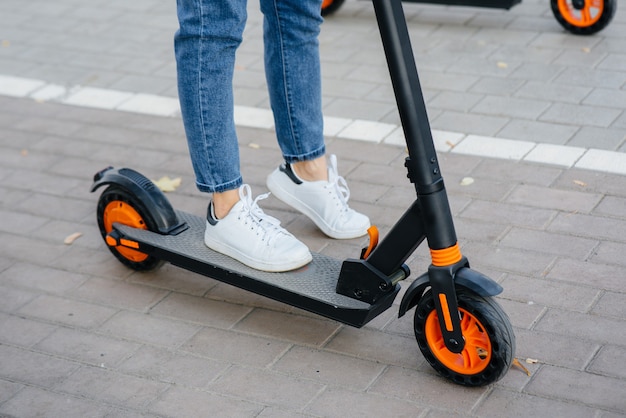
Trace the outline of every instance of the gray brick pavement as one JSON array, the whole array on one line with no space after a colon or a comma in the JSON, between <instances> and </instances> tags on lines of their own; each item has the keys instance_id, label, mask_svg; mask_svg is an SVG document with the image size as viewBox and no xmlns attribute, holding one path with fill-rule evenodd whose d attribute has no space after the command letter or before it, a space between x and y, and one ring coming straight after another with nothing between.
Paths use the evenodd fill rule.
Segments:
<instances>
[{"instance_id":1,"label":"gray brick pavement","mask_svg":"<svg viewBox=\"0 0 626 418\"><path fill-rule=\"evenodd\" d=\"M360 330L350 328L168 265L147 274L129 271L110 255L98 234L95 218L96 196L88 192L93 173L108 164L136 166L150 177L181 176L184 184L169 196L176 207L202 214L207 200L195 190L180 120L0 97L0 197L0 416L247 416L251 417L314 416L516 417L522 415L611 417L626 414L626 376L622 363L626 347L624 306L626 291L623 283L626 176L443 153L441 160L462 247L474 267L501 282L505 290L498 299L510 317L518 338L517 357L528 367L531 377L513 367L501 381L487 388L461 388L436 376L419 352L413 335L411 314L397 319L397 305ZM405 179L402 147L328 138L329 150L339 155L341 167L352 187L352 204L369 214L385 233L412 198L413 188ZM270 130L241 128L244 173L258 193L264 189L262 177L281 160ZM265 207L316 251L340 257L357 255L365 240L330 242L305 219L271 198ZM408 262L415 275L426 268L428 255L421 247ZM64 237L77 231L84 234L71 245L62 244ZM464 176L475 179L472 185L459 184Z\"/></svg>"},{"instance_id":2,"label":"gray brick pavement","mask_svg":"<svg viewBox=\"0 0 626 418\"><path fill-rule=\"evenodd\" d=\"M518 338L517 356L532 374L513 369L498 383L487 388L463 389L437 377L416 348L410 315L397 319L397 305L359 331L168 265L149 273L130 272L109 254L98 233L94 217L96 196L87 192L94 172L108 165L132 166L154 179L162 175L181 176L184 184L169 196L175 207L202 215L207 200L195 190L180 119L85 108L0 96L0 416L30 417L238 416L255 417L332 416L490 417L551 416L617 417L626 415L625 323L626 177L600 172L445 153L440 157L462 248L474 267L502 283L506 291L497 298L510 317ZM609 28L591 38L567 35L550 15L548 0L525 0L510 11L404 4L432 125L436 129L543 143L625 152L626 15L621 7ZM79 85L176 97L172 36L176 27L174 3L64 0L55 2L6 0L0 4L0 76L26 77L69 88ZM398 124L398 119L371 7L367 1L350 1L324 24L321 37L325 115ZM340 157L340 169L351 185L353 206L367 213L385 234L411 200L414 192L404 175L402 148L329 137L329 149ZM268 109L259 39L261 20L257 2L251 0L249 24L238 59L235 81L237 104ZM258 193L264 189L264 177L280 160L271 130L239 127L244 175ZM323 237L307 220L271 198L263 205L314 250L338 257L354 257L365 241L332 242ZM422 248L408 261L415 275L427 268L428 253ZM84 234L69 247L62 240L76 231ZM460 185L465 176L476 180L470 186Z\"/></svg>"},{"instance_id":3,"label":"gray brick pavement","mask_svg":"<svg viewBox=\"0 0 626 418\"><path fill-rule=\"evenodd\" d=\"M509 11L405 3L409 29L433 127L439 130L623 152L626 148L625 120L626 46L626 12L618 7L614 20L606 29L593 36L574 36L564 31L551 15L549 0L526 0ZM145 0L138 3L66 0L52 3L39 0L24 5L18 0L5 0L0 6L0 75L26 77L69 88L83 86L177 97L172 37L177 27L175 3ZM398 125L399 121L371 5L368 1L348 0L340 10L325 20L320 41L322 56L325 114L329 116L376 121ZM251 1L245 39L239 53L235 81L237 104L269 109L264 79L261 35L262 19L257 1Z\"/></svg>"}]
</instances>

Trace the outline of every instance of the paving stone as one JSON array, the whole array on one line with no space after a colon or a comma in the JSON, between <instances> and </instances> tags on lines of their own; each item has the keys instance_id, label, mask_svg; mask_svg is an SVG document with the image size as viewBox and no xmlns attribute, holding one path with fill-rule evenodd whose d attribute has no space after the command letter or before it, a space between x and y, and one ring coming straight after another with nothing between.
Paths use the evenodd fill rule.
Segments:
<instances>
[{"instance_id":1,"label":"paving stone","mask_svg":"<svg viewBox=\"0 0 626 418\"><path fill-rule=\"evenodd\" d=\"M535 276L543 274L552 263L554 259L554 256L532 251L513 249L502 247L496 247L475 243L470 243L464 250L464 254L471 260L475 260L472 265L476 267L476 261L479 260L480 264L503 271L519 273Z\"/></svg>"},{"instance_id":2,"label":"paving stone","mask_svg":"<svg viewBox=\"0 0 626 418\"><path fill-rule=\"evenodd\" d=\"M528 185L520 185L514 189L507 198L507 202L551 209L557 209L567 212L576 212L589 213L598 203L602 197L600 194L585 193L565 190L560 190L543 187Z\"/></svg>"},{"instance_id":3,"label":"paving stone","mask_svg":"<svg viewBox=\"0 0 626 418\"><path fill-rule=\"evenodd\" d=\"M623 218L626 218L626 198L614 196L605 195L602 200L594 210L595 213Z\"/></svg>"},{"instance_id":4,"label":"paving stone","mask_svg":"<svg viewBox=\"0 0 626 418\"><path fill-rule=\"evenodd\" d=\"M364 390L379 376L383 369L381 365L376 363L302 347L294 347L289 351L271 368L294 377L316 381L321 383L360 390Z\"/></svg>"},{"instance_id":5,"label":"paving stone","mask_svg":"<svg viewBox=\"0 0 626 418\"><path fill-rule=\"evenodd\" d=\"M510 120L506 117L487 115L476 115L450 111L444 111L431 121L431 127L435 129L448 130L455 132L471 132L476 135L494 135L502 129Z\"/></svg>"},{"instance_id":6,"label":"paving stone","mask_svg":"<svg viewBox=\"0 0 626 418\"><path fill-rule=\"evenodd\" d=\"M582 119L586 120L586 125L598 127L609 127L617 118L621 112L616 109L608 107L592 106L586 106L567 104L557 103L550 106L538 119L545 122L550 122L567 124L573 120Z\"/></svg>"},{"instance_id":7,"label":"paving stone","mask_svg":"<svg viewBox=\"0 0 626 418\"><path fill-rule=\"evenodd\" d=\"M563 367L570 369L583 370L589 363L600 347L599 344L576 337L563 336L550 332L540 332L536 330L531 331L530 330L516 330L516 356L524 363L521 359L530 359L537 360L539 364L546 364Z\"/></svg>"},{"instance_id":8,"label":"paving stone","mask_svg":"<svg viewBox=\"0 0 626 418\"><path fill-rule=\"evenodd\" d=\"M588 368L591 371L604 375L611 376L623 379L626 377L626 369L623 362L617 361L615 359L623 359L626 354L626 349L623 347L611 345L605 345L599 352Z\"/></svg>"},{"instance_id":9,"label":"paving stone","mask_svg":"<svg viewBox=\"0 0 626 418\"><path fill-rule=\"evenodd\" d=\"M180 319L186 321L228 329L244 318L251 310L249 307L227 303L219 301L187 295L171 294L151 309L152 313L163 316Z\"/></svg>"},{"instance_id":10,"label":"paving stone","mask_svg":"<svg viewBox=\"0 0 626 418\"><path fill-rule=\"evenodd\" d=\"M623 266L603 264L560 258L555 264L548 274L546 278L566 281L591 287L598 289L614 290L623 292L626 288L626 283L622 280L623 274Z\"/></svg>"},{"instance_id":11,"label":"paving stone","mask_svg":"<svg viewBox=\"0 0 626 418\"><path fill-rule=\"evenodd\" d=\"M499 303L509 318L513 327L529 329L536 323L544 312L546 308L537 304L525 303L507 299L508 295L508 287L505 287L501 298L498 298L497 302Z\"/></svg>"},{"instance_id":12,"label":"paving stone","mask_svg":"<svg viewBox=\"0 0 626 418\"><path fill-rule=\"evenodd\" d=\"M487 388L457 388L454 392L454 396L449 396L448 388L449 383L429 371L425 373L423 372L395 367L389 367L381 378L377 380L370 390L371 393L392 395L401 399L419 404L433 404L440 408L458 412L469 411L487 392Z\"/></svg>"},{"instance_id":13,"label":"paving stone","mask_svg":"<svg viewBox=\"0 0 626 418\"><path fill-rule=\"evenodd\" d=\"M135 351L139 346L138 344L94 334L80 330L76 330L65 328L58 328L36 345L36 349L40 350L44 352L67 358L98 367L112 367L117 365Z\"/></svg>"},{"instance_id":14,"label":"paving stone","mask_svg":"<svg viewBox=\"0 0 626 418\"><path fill-rule=\"evenodd\" d=\"M547 397L564 399L569 401L604 409L614 412L622 413L626 412L626 403L622 395L626 389L624 381L585 373L568 369L546 366L541 369L527 388L528 393Z\"/></svg>"},{"instance_id":15,"label":"paving stone","mask_svg":"<svg viewBox=\"0 0 626 418\"><path fill-rule=\"evenodd\" d=\"M617 318L626 319L626 312L623 308L625 302L626 304L626 296L622 293L609 292L605 292L600 298L599 300L592 310L592 312L600 315L616 317Z\"/></svg>"},{"instance_id":16,"label":"paving stone","mask_svg":"<svg viewBox=\"0 0 626 418\"><path fill-rule=\"evenodd\" d=\"M80 274L52 268L40 266L28 263L18 263L0 273L0 282L8 284L16 285L20 287L29 288L38 291L42 291L59 294L62 294L79 286L87 280L87 276Z\"/></svg>"},{"instance_id":17,"label":"paving stone","mask_svg":"<svg viewBox=\"0 0 626 418\"><path fill-rule=\"evenodd\" d=\"M510 229L504 237L500 241L501 245L522 249L530 249L548 254L552 254L575 259L587 259L598 245L598 241L591 239L572 236L571 235L559 234L514 227Z\"/></svg>"},{"instance_id":18,"label":"paving stone","mask_svg":"<svg viewBox=\"0 0 626 418\"><path fill-rule=\"evenodd\" d=\"M210 390L229 396L242 398L251 402L273 405L299 410L311 402L324 387L317 383L280 374L254 369L246 369L238 367L233 367L224 375L220 379L209 385Z\"/></svg>"},{"instance_id":19,"label":"paving stone","mask_svg":"<svg viewBox=\"0 0 626 418\"><path fill-rule=\"evenodd\" d=\"M616 196L626 197L626 179L624 176L592 171L574 169L565 171L559 178L555 184L558 188L574 189L578 190L583 189Z\"/></svg>"},{"instance_id":20,"label":"paving stone","mask_svg":"<svg viewBox=\"0 0 626 418\"><path fill-rule=\"evenodd\" d=\"M247 332L258 335L264 335L283 340L317 346L324 344L337 330L340 326L333 321L283 313L256 308L250 314L236 325L234 329L240 331Z\"/></svg>"},{"instance_id":21,"label":"paving stone","mask_svg":"<svg viewBox=\"0 0 626 418\"><path fill-rule=\"evenodd\" d=\"M529 141L538 143L557 144L566 144L580 128L574 126L549 123L531 120L512 120L497 133L498 137Z\"/></svg>"},{"instance_id":22,"label":"paving stone","mask_svg":"<svg viewBox=\"0 0 626 418\"><path fill-rule=\"evenodd\" d=\"M555 309L551 309L540 319L536 327L537 330L556 333L557 334L589 339L598 343L623 345L626 340L626 334L622 333L623 327L621 321L611 318L601 317L597 315L593 315Z\"/></svg>"},{"instance_id":23,"label":"paving stone","mask_svg":"<svg viewBox=\"0 0 626 418\"><path fill-rule=\"evenodd\" d=\"M53 392L35 387L27 387L2 405L0 403L0 414L5 414L10 417L15 416L40 416L44 410L67 417L106 417L120 412L106 405L95 403L92 401L83 398L62 393Z\"/></svg>"},{"instance_id":24,"label":"paving stone","mask_svg":"<svg viewBox=\"0 0 626 418\"><path fill-rule=\"evenodd\" d=\"M197 332L200 327L193 325L179 322L164 318L133 312L121 311L100 327L101 331L119 338L124 338L134 341L158 345L171 348L180 346ZM136 329L140 325L140 330Z\"/></svg>"},{"instance_id":25,"label":"paving stone","mask_svg":"<svg viewBox=\"0 0 626 418\"><path fill-rule=\"evenodd\" d=\"M581 312L587 312L598 297L601 291L585 286L583 282L578 286L563 283L557 280L553 280L519 276L509 274L502 280L501 284L506 290L507 297L531 304L538 304L543 306L554 307Z\"/></svg>"},{"instance_id":26,"label":"paving stone","mask_svg":"<svg viewBox=\"0 0 626 418\"><path fill-rule=\"evenodd\" d=\"M11 398L13 395L23 389L23 385L3 380L0 380L0 403Z\"/></svg>"},{"instance_id":27,"label":"paving stone","mask_svg":"<svg viewBox=\"0 0 626 418\"><path fill-rule=\"evenodd\" d=\"M209 411L216 416L241 417L256 417L263 407L261 405L239 399L208 392L198 390L181 386L172 386L169 390L162 395L158 400L149 405L148 410L153 414L184 417L187 416L201 416L205 414Z\"/></svg>"},{"instance_id":28,"label":"paving stone","mask_svg":"<svg viewBox=\"0 0 626 418\"><path fill-rule=\"evenodd\" d=\"M11 315L0 314L0 340L6 343L30 348L53 332L57 328L53 325L47 324Z\"/></svg>"},{"instance_id":29,"label":"paving stone","mask_svg":"<svg viewBox=\"0 0 626 418\"><path fill-rule=\"evenodd\" d=\"M508 161L486 158L481 160L479 165L470 173L474 178L497 179L500 181L506 180L511 182L518 183L523 178L526 185L531 184L548 187L562 174L562 170L557 168L541 165L532 165L521 163L512 163Z\"/></svg>"},{"instance_id":30,"label":"paving stone","mask_svg":"<svg viewBox=\"0 0 626 418\"><path fill-rule=\"evenodd\" d=\"M477 409L476 412L479 416L489 416L500 415L502 411L506 411L506 416L553 416L586 417L593 416L596 411L592 408L561 401L508 391L496 388Z\"/></svg>"},{"instance_id":31,"label":"paving stone","mask_svg":"<svg viewBox=\"0 0 626 418\"><path fill-rule=\"evenodd\" d=\"M25 383L36 386L49 388L55 385L62 380L76 371L80 367L77 363L42 354L35 352L5 345L0 345L0 377L14 382Z\"/></svg>"},{"instance_id":32,"label":"paving stone","mask_svg":"<svg viewBox=\"0 0 626 418\"><path fill-rule=\"evenodd\" d=\"M543 100L536 100L516 98L510 98L492 97L488 96L479 102L473 109L478 113L496 116L511 117L523 119L536 119L550 106L550 102Z\"/></svg>"},{"instance_id":33,"label":"paving stone","mask_svg":"<svg viewBox=\"0 0 626 418\"><path fill-rule=\"evenodd\" d=\"M258 337L231 331L221 330L207 327L202 329L184 344L181 346L181 350L197 355L223 362L256 367L265 367L275 362L289 348L290 344L268 337Z\"/></svg>"},{"instance_id":34,"label":"paving stone","mask_svg":"<svg viewBox=\"0 0 626 418\"><path fill-rule=\"evenodd\" d=\"M90 329L99 326L112 316L117 311L113 309L90 304L79 301L48 295L41 295L21 308L18 312L22 315L26 315L48 321L53 321L65 325Z\"/></svg>"},{"instance_id":35,"label":"paving stone","mask_svg":"<svg viewBox=\"0 0 626 418\"><path fill-rule=\"evenodd\" d=\"M465 218L507 224L511 224L522 227L541 228L545 227L555 214L554 210L509 204L505 203L497 203L481 201L474 201L462 212L460 216Z\"/></svg>"},{"instance_id":36,"label":"paving stone","mask_svg":"<svg viewBox=\"0 0 626 418\"><path fill-rule=\"evenodd\" d=\"M559 213L547 229L550 231L561 232L585 237L605 239L624 242L624 231L626 231L626 221L613 218L607 218L574 213L566 213L568 214Z\"/></svg>"},{"instance_id":37,"label":"paving stone","mask_svg":"<svg viewBox=\"0 0 626 418\"><path fill-rule=\"evenodd\" d=\"M360 392L353 392L342 389L330 389L325 391L308 406L305 411L318 416L342 416L347 418L367 416L367 415L380 416L391 415L395 417L411 417L418 416L424 409L419 404L402 400L393 399L375 394Z\"/></svg>"},{"instance_id":38,"label":"paving stone","mask_svg":"<svg viewBox=\"0 0 626 418\"><path fill-rule=\"evenodd\" d=\"M228 364L174 351L165 350L158 348L144 346L134 353L118 367L121 371L157 381L198 388L204 388L226 370L229 366Z\"/></svg>"},{"instance_id":39,"label":"paving stone","mask_svg":"<svg viewBox=\"0 0 626 418\"><path fill-rule=\"evenodd\" d=\"M15 311L32 300L37 297L37 293L30 291L15 289L11 287L0 286L0 290L3 290L0 293L0 309L4 312L11 312Z\"/></svg>"},{"instance_id":40,"label":"paving stone","mask_svg":"<svg viewBox=\"0 0 626 418\"><path fill-rule=\"evenodd\" d=\"M367 329L358 330L345 327L325 346L326 349L358 358L414 369L425 362L420 352L414 337L408 337L383 333ZM384 350L380 348L384 346Z\"/></svg>"},{"instance_id":41,"label":"paving stone","mask_svg":"<svg viewBox=\"0 0 626 418\"><path fill-rule=\"evenodd\" d=\"M76 371L71 378L55 386L58 390L78 396L85 397L130 408L143 408L153 401L170 386L167 384L113 372L98 368L85 366Z\"/></svg>"}]
</instances>

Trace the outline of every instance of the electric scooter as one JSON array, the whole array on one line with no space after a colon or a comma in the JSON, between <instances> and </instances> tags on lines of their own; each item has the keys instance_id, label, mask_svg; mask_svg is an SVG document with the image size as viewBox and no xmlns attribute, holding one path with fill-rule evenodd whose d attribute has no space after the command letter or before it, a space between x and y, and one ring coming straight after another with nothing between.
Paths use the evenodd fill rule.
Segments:
<instances>
[{"instance_id":1,"label":"electric scooter","mask_svg":"<svg viewBox=\"0 0 626 418\"><path fill-rule=\"evenodd\" d=\"M550 7L555 18L563 28L576 35L590 35L602 30L611 22L615 14L617 6L617 0L550 0ZM523 0L403 0L407 2L417 3L494 8L507 10L520 3ZM342 6L345 0L323 0L322 7L322 16L330 16Z\"/></svg>"},{"instance_id":2,"label":"electric scooter","mask_svg":"<svg viewBox=\"0 0 626 418\"><path fill-rule=\"evenodd\" d=\"M411 275L405 262L425 239L428 243L432 260L427 272L416 278L408 288L400 302L399 317L415 307L414 330L419 349L437 373L456 383L468 386L486 385L503 377L512 364L515 348L515 337L508 317L493 297L502 291L501 285L470 267L467 258L461 254L436 153L400 0L373 0L376 15L408 148L405 165L418 197L381 241L375 226L369 229L369 245L357 257L341 261L325 255L314 253L312 262L299 270L281 273L269 273L252 269L231 258L208 249L204 244L205 219L174 209L165 196L149 179L129 168L106 168L95 175L91 191L106 185L98 201L97 220L102 236L111 252L125 265L135 270L148 270L156 268L166 261L183 268L357 328L361 327L391 307L400 289L400 282Z\"/></svg>"}]
</instances>

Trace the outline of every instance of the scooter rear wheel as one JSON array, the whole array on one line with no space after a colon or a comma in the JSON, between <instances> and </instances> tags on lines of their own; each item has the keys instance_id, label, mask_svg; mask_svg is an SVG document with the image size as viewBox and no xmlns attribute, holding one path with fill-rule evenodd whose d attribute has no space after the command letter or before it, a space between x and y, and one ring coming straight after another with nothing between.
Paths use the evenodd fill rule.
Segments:
<instances>
[{"instance_id":1,"label":"scooter rear wheel","mask_svg":"<svg viewBox=\"0 0 626 418\"><path fill-rule=\"evenodd\" d=\"M117 223L136 228L154 231L157 230L156 223L140 200L124 189L118 186L112 185L107 188L101 195L98 202L97 211L97 221L102 236L105 241L107 236L113 229L113 224ZM119 245L113 246L107 245L115 257L125 265L135 270L144 271L151 270L160 267L163 263L161 260L132 248Z\"/></svg>"},{"instance_id":2,"label":"scooter rear wheel","mask_svg":"<svg viewBox=\"0 0 626 418\"><path fill-rule=\"evenodd\" d=\"M457 354L448 350L444 343L432 293L430 290L423 296L416 308L414 320L414 329L419 348L429 363L440 375L459 384L467 386L483 386L499 380L511 366L515 350L515 337L509 320L506 314L493 298L485 298L465 289L458 289L457 297L462 330L465 341L465 346L462 352Z\"/></svg>"},{"instance_id":3,"label":"scooter rear wheel","mask_svg":"<svg viewBox=\"0 0 626 418\"><path fill-rule=\"evenodd\" d=\"M551 9L556 19L562 26L573 34L582 35L589 35L597 32L605 28L613 18L617 7L617 0L551 0Z\"/></svg>"}]
</instances>

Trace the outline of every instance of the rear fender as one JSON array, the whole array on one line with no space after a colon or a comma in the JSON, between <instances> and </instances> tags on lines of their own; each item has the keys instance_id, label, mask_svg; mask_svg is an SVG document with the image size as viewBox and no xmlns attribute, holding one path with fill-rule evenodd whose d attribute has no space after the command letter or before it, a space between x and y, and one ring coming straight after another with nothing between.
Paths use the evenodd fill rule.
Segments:
<instances>
[{"instance_id":1,"label":"rear fender","mask_svg":"<svg viewBox=\"0 0 626 418\"><path fill-rule=\"evenodd\" d=\"M136 197L147 209L157 225L157 232L166 235L175 235L185 230L187 226L184 222L180 222L176 213L164 193L146 177L134 170L127 168L115 169L112 166L100 171L94 175L94 182L91 187L91 193L105 185L114 185L124 189L128 192Z\"/></svg>"}]
</instances>

